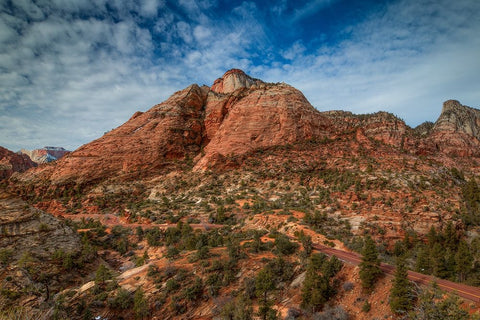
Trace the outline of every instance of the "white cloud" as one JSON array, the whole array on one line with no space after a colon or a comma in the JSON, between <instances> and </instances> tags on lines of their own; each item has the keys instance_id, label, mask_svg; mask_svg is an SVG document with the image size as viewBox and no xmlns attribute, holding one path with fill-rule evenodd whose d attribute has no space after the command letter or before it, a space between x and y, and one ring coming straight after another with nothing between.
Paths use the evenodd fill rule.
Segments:
<instances>
[{"instance_id":1,"label":"white cloud","mask_svg":"<svg viewBox=\"0 0 480 320\"><path fill-rule=\"evenodd\" d=\"M480 63L477 56L480 51L480 40L477 35L480 30L480 20L473 12L480 10L480 2L469 1L425 3L405 0L388 7L386 11L372 15L364 22L345 30L349 37L335 46L318 48L317 52L306 52L298 54L298 43L294 43L289 49L283 52L285 58L289 59L295 56L289 64L274 67L266 66L258 68L256 72L263 75L267 80L276 82L280 79L290 83L302 90L311 103L320 110L345 109L358 113L365 113L386 110L397 114L413 126L427 120L435 121L441 109L442 101L454 98L467 105L478 106L480 99L480 92L475 87L478 83L476 78L480 72Z\"/></svg>"},{"instance_id":2,"label":"white cloud","mask_svg":"<svg viewBox=\"0 0 480 320\"><path fill-rule=\"evenodd\" d=\"M336 0L312 0L314 1L310 1L303 7L295 10L294 15L292 19L292 21L298 21L308 17L329 6L338 1Z\"/></svg>"},{"instance_id":3,"label":"white cloud","mask_svg":"<svg viewBox=\"0 0 480 320\"><path fill-rule=\"evenodd\" d=\"M455 98L468 105L477 106L480 100L478 85L480 41L480 18L474 14L480 11L480 2L471 0L419 2L412 0L402 0L388 6L381 12L374 13L359 24L345 28L342 35L346 39L333 46L322 45L312 50L310 42L300 40L281 50L274 46L258 6L251 2L244 2L231 10L220 20L211 12L217 5L216 1L182 1L182 7L170 11L163 1L149 0L128 3L118 0L92 1L43 0L34 2L24 1L12 12L6 9L0 12L0 145L16 150L22 147L32 148L53 145L76 148L124 122L137 110L145 110L167 98L170 94L192 83L210 85L229 68L238 67L250 72L252 76L273 82L287 82L302 90L313 105L321 110L346 109L359 113L372 112L384 109L395 113L414 125L426 120L435 120L444 99ZM301 21L303 9L320 10L331 2L314 1L295 12ZM31 21L24 18L35 13L35 6L47 14ZM107 2L109 8L114 8L113 17L100 18L106 11ZM286 2L275 10L281 16L286 9ZM78 18L80 11L90 18ZM317 43L323 43L320 34Z\"/></svg>"},{"instance_id":4,"label":"white cloud","mask_svg":"<svg viewBox=\"0 0 480 320\"><path fill-rule=\"evenodd\" d=\"M143 16L148 17L153 17L157 16L158 10L163 8L164 6L164 2L160 0L143 0L142 2L141 0L140 12Z\"/></svg>"}]
</instances>

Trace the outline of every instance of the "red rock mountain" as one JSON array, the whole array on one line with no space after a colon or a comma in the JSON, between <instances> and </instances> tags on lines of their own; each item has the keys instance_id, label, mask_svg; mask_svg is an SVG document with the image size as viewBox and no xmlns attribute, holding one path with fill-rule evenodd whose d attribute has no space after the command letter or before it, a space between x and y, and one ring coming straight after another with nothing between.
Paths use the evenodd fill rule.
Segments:
<instances>
[{"instance_id":1,"label":"red rock mountain","mask_svg":"<svg viewBox=\"0 0 480 320\"><path fill-rule=\"evenodd\" d=\"M193 170L204 170L225 162L225 158L234 155L242 155L261 148L290 144L311 139L332 139L348 132L356 132L355 139L367 148L375 148L375 141L391 146L394 150L416 154L432 154L437 152L457 156L478 155L480 111L460 105L458 101L447 101L439 119L432 128L426 126L422 135L409 127L401 120L384 111L369 115L357 115L341 111L319 112L307 100L300 91L286 84L271 84L252 78L239 69L232 69L215 81L212 87L193 85L175 93L167 100L145 112L137 112L124 124L96 140L81 147L63 158L53 166L38 169L30 174L24 175L23 180L38 178L58 184L73 182L83 183L115 177L129 178L160 173L186 162L193 163Z\"/></svg>"},{"instance_id":2,"label":"red rock mountain","mask_svg":"<svg viewBox=\"0 0 480 320\"><path fill-rule=\"evenodd\" d=\"M15 172L23 172L30 168L34 167L35 163L31 161L29 157L25 155L15 153L5 148L0 147L0 180L8 178Z\"/></svg>"}]
</instances>

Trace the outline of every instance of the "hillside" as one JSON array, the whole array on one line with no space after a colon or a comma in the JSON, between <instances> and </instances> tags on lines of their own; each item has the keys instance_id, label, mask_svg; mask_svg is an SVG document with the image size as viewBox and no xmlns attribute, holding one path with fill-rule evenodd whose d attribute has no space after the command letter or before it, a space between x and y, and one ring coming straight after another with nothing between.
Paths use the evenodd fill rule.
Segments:
<instances>
[{"instance_id":1,"label":"hillside","mask_svg":"<svg viewBox=\"0 0 480 320\"><path fill-rule=\"evenodd\" d=\"M390 311L388 300L392 280L385 276L378 279L372 291L362 289L358 266L315 255L317 246L326 246L349 252L362 252L366 235L372 235L381 260L394 265L397 256L405 257L409 269L474 286L480 286L480 190L476 180L479 174L479 110L465 106L454 100L446 101L438 121L411 128L394 115L384 112L362 115L341 111L318 112L299 91L284 83L266 83L233 68L214 82L212 87L193 85L175 93L168 99L145 112L137 112L124 124L54 162L13 176L4 187L38 209L68 221L82 236L82 243L93 247L98 255L84 271L80 265L76 267L83 280L78 285L67 285L55 301L62 300L62 308L55 307L59 315L69 314L74 319L97 315L107 318L145 316L154 319L248 319L247 314L271 310L288 319L330 319L334 313L339 319L401 318ZM307 299L305 291L312 273L324 281L323 300ZM466 301L462 308L474 313L479 307L478 301ZM458 302L446 299L450 310L458 310ZM421 294L415 308L423 308Z\"/></svg>"},{"instance_id":2,"label":"hillside","mask_svg":"<svg viewBox=\"0 0 480 320\"><path fill-rule=\"evenodd\" d=\"M29 157L24 155L18 154L0 146L0 180L8 178L15 172L23 172L35 166L35 163L31 161Z\"/></svg>"}]
</instances>

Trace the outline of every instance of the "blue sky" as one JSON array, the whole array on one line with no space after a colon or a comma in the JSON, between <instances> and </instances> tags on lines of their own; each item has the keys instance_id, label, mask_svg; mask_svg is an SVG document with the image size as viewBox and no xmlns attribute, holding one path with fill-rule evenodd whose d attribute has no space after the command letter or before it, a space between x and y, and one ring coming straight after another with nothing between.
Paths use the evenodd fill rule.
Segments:
<instances>
[{"instance_id":1,"label":"blue sky","mask_svg":"<svg viewBox=\"0 0 480 320\"><path fill-rule=\"evenodd\" d=\"M137 110L144 111L168 98L172 93L194 83L210 85L228 69L240 68L252 76L270 82L286 82L301 90L313 105L320 111L339 109L360 113L370 113L381 110L391 111L413 127L424 121L435 121L441 110L442 102L452 98L472 107L480 106L480 0L421 0L363 1L329 0L299 1L148 0L127 1L117 0L0 0L0 145L16 151L22 148L35 148L51 145L75 149L123 123Z\"/></svg>"}]
</instances>

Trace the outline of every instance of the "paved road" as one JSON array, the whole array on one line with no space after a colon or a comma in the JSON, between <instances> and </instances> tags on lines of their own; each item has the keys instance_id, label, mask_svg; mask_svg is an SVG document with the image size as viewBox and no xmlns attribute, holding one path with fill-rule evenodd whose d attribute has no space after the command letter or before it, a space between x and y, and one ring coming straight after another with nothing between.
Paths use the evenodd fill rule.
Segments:
<instances>
[{"instance_id":1,"label":"paved road","mask_svg":"<svg viewBox=\"0 0 480 320\"><path fill-rule=\"evenodd\" d=\"M436 278L432 276L426 275L412 271L408 271L408 279L422 285L428 285L434 282L436 282L439 288L445 291L455 293L461 297L480 304L480 288L457 283L446 280ZM329 255L334 255L341 260L356 265L360 264L362 257L360 254L348 252L316 244L314 248ZM392 276L395 272L395 267L387 264L382 263L380 267L383 272Z\"/></svg>"}]
</instances>

